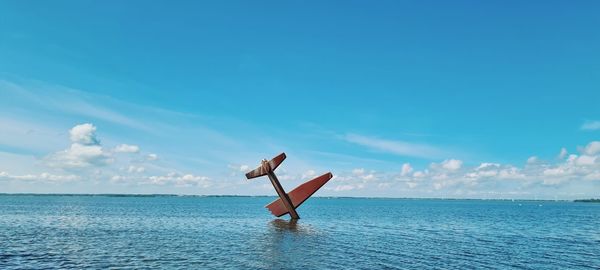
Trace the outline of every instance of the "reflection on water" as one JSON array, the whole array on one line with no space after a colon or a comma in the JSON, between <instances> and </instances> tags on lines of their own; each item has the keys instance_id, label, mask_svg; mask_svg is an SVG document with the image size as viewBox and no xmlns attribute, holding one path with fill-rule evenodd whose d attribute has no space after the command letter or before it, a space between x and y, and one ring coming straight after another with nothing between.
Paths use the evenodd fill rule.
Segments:
<instances>
[{"instance_id":1,"label":"reflection on water","mask_svg":"<svg viewBox=\"0 0 600 270\"><path fill-rule=\"evenodd\" d=\"M276 269L293 268L294 265L298 265L301 261L306 261L306 254L312 252L308 250L312 245L311 243L317 239L315 227L305 224L296 219L287 220L281 219L275 219L267 223L268 232L261 241L262 245L259 249L263 250L260 261L264 264L260 264L260 268L271 269Z\"/></svg>"},{"instance_id":2,"label":"reflection on water","mask_svg":"<svg viewBox=\"0 0 600 270\"><path fill-rule=\"evenodd\" d=\"M297 233L301 227L301 226L298 225L298 219L285 220L283 219L274 219L269 223L273 229L277 230L275 231L285 232L287 231Z\"/></svg>"}]
</instances>

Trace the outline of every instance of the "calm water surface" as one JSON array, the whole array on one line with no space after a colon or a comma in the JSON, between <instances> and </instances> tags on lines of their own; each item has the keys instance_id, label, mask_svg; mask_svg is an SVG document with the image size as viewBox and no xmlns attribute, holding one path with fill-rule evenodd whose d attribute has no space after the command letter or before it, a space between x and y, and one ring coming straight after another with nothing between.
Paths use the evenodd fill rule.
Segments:
<instances>
[{"instance_id":1,"label":"calm water surface","mask_svg":"<svg viewBox=\"0 0 600 270\"><path fill-rule=\"evenodd\" d=\"M283 219L274 219L263 206L274 199L265 197L164 197L52 196L0 195L0 269L29 268L127 268L298 269L474 269L600 269L600 204L561 202L447 200L359 199L341 198L312 198L298 209L302 219L295 224Z\"/></svg>"}]
</instances>

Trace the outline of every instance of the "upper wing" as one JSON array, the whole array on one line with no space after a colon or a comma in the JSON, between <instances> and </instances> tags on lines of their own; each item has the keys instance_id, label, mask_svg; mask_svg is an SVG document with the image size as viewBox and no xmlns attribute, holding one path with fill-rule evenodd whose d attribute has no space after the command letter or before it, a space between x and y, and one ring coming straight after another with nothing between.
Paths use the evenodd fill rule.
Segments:
<instances>
[{"instance_id":1,"label":"upper wing","mask_svg":"<svg viewBox=\"0 0 600 270\"><path fill-rule=\"evenodd\" d=\"M285 153L281 153L268 162L270 166L271 170L273 170L273 171L284 161L286 157ZM247 179L250 179L266 175L268 173L264 169L262 165L257 168L247 173L246 174Z\"/></svg>"}]
</instances>

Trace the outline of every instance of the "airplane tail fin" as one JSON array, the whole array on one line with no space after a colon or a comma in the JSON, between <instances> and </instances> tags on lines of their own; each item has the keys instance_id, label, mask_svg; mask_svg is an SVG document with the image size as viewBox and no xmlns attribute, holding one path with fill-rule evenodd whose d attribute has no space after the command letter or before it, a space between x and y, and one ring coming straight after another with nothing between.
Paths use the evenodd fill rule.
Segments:
<instances>
[{"instance_id":1,"label":"airplane tail fin","mask_svg":"<svg viewBox=\"0 0 600 270\"><path fill-rule=\"evenodd\" d=\"M266 175L267 171L262 165L257 168L247 173L246 174L247 179L250 179ZM285 153L280 154L269 161L268 162L270 167L273 171L284 161L286 157Z\"/></svg>"},{"instance_id":2,"label":"airplane tail fin","mask_svg":"<svg viewBox=\"0 0 600 270\"><path fill-rule=\"evenodd\" d=\"M300 185L290 192L289 191L288 196L293 205L294 209L298 207L333 177L333 175L329 172L322 175L304 183ZM288 213L288 211L283 203L280 198L265 206L275 216L279 217Z\"/></svg>"}]
</instances>

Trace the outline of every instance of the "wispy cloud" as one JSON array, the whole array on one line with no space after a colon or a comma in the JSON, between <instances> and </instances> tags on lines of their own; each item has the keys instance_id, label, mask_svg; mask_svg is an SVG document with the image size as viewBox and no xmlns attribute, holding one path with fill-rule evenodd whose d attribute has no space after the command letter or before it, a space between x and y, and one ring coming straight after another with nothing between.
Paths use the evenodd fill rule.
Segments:
<instances>
[{"instance_id":1,"label":"wispy cloud","mask_svg":"<svg viewBox=\"0 0 600 270\"><path fill-rule=\"evenodd\" d=\"M381 138L365 136L356 134L348 134L344 137L346 141L363 146L373 150L390 153L402 156L410 157L429 158L437 158L443 156L446 151L434 146L426 144L409 142L405 141L381 139Z\"/></svg>"},{"instance_id":2,"label":"wispy cloud","mask_svg":"<svg viewBox=\"0 0 600 270\"><path fill-rule=\"evenodd\" d=\"M10 95L13 102L18 102L34 106L40 110L44 110L54 113L60 113L101 120L133 128L141 129L146 131L151 130L148 126L138 120L109 108L109 107L98 104L99 99L109 104L123 107L124 103L105 97L92 95L72 88L35 81L31 81L27 83L15 83L4 80L0 80L0 89Z\"/></svg>"},{"instance_id":3,"label":"wispy cloud","mask_svg":"<svg viewBox=\"0 0 600 270\"><path fill-rule=\"evenodd\" d=\"M586 121L582 124L581 129L584 130L600 130L600 121Z\"/></svg>"},{"instance_id":4,"label":"wispy cloud","mask_svg":"<svg viewBox=\"0 0 600 270\"><path fill-rule=\"evenodd\" d=\"M9 114L4 114L0 116L0 146L6 146L15 149L21 149L24 151L16 151L19 152L33 153L40 154L52 150L56 145L60 145L63 140L60 134L65 132L65 131L52 126L47 123L39 121L27 121L19 119Z\"/></svg>"}]
</instances>

